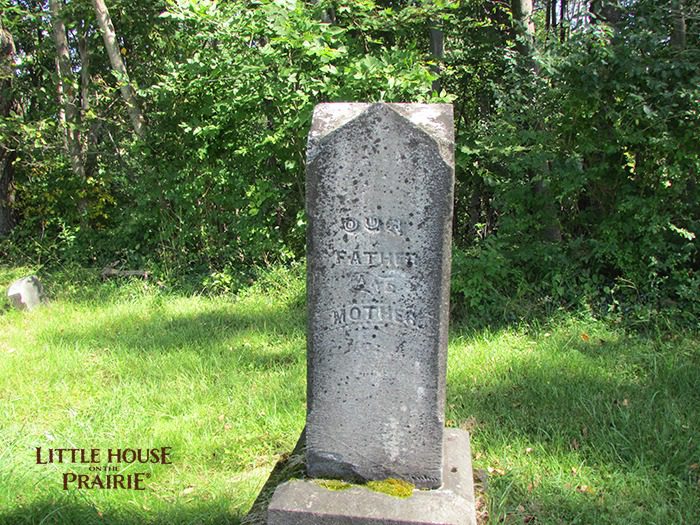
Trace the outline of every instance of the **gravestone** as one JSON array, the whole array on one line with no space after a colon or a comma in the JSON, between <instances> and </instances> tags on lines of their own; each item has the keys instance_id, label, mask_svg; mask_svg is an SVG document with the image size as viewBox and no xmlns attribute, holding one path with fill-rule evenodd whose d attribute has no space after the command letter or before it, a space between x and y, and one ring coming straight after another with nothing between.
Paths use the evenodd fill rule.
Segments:
<instances>
[{"instance_id":1,"label":"gravestone","mask_svg":"<svg viewBox=\"0 0 700 525\"><path fill-rule=\"evenodd\" d=\"M24 310L30 310L40 305L44 298L44 292L42 284L36 276L28 276L12 282L8 289L7 295L12 306L17 309Z\"/></svg>"},{"instance_id":2,"label":"gravestone","mask_svg":"<svg viewBox=\"0 0 700 525\"><path fill-rule=\"evenodd\" d=\"M418 489L406 501L360 488L334 492L308 480L287 482L278 488L268 508L269 525L414 523L475 524L468 434L444 428L445 381L449 306L450 258L454 172L452 107L446 104L321 104L315 109L307 152L307 303L308 307L307 374L306 474L311 478L329 478L357 482L395 478L410 482Z\"/></svg>"},{"instance_id":3,"label":"gravestone","mask_svg":"<svg viewBox=\"0 0 700 525\"><path fill-rule=\"evenodd\" d=\"M361 480L400 477L422 488L437 488L441 483L442 442L445 389L445 357L447 336L453 185L453 163L448 146L452 141L452 106L346 105L361 113L343 126L337 127L337 105L321 105L315 115L307 157L308 273L308 366L307 469L309 476ZM431 134L408 119L416 115Z\"/></svg>"}]
</instances>

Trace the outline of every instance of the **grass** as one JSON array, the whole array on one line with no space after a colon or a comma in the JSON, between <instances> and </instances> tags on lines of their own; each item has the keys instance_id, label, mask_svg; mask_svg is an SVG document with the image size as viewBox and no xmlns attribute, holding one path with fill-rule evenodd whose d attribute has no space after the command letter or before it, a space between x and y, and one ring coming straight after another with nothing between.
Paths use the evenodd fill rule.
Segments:
<instances>
[{"instance_id":1,"label":"grass","mask_svg":"<svg viewBox=\"0 0 700 525\"><path fill-rule=\"evenodd\" d=\"M488 513L493 523L527 523L536 518L536 523L595 524L633 523L656 524L700 524L700 345L691 334L667 334L644 338L590 319L564 318L544 330L524 329L466 335L453 337L448 378L448 413L451 423L472 429L476 468L488 475L487 488Z\"/></svg>"},{"instance_id":2,"label":"grass","mask_svg":"<svg viewBox=\"0 0 700 525\"><path fill-rule=\"evenodd\" d=\"M291 451L303 427L305 410L305 329L303 278L300 268L270 272L253 287L234 297L185 296L139 281L100 283L87 271L43 276L52 301L34 312L0 312L0 524L239 524L276 463ZM586 524L699 524L700 516L700 345L696 333L635 334L615 325L584 316L564 315L541 324L476 330L453 326L449 352L447 424L471 430L475 473L482 491L480 513L489 523ZM35 448L156 448L171 446L173 465L126 466L124 474L147 471L146 491L62 490L61 477L69 469L88 474L85 466L35 465ZM0 289L31 268L0 269Z\"/></svg>"}]
</instances>

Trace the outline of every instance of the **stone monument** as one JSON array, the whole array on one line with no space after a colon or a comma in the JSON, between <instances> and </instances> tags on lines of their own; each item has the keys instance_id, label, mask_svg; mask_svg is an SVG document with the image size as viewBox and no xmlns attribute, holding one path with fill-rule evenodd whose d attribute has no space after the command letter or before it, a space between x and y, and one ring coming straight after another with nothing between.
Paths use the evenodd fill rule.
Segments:
<instances>
[{"instance_id":1,"label":"stone monument","mask_svg":"<svg viewBox=\"0 0 700 525\"><path fill-rule=\"evenodd\" d=\"M468 433L444 428L445 388L449 306L451 230L454 177L454 141L452 105L339 103L316 106L307 151L307 301L308 305L306 467L307 480L288 481L277 488L268 508L268 525L476 524ZM340 491L329 490L312 478L338 479L358 484L370 480L401 479L415 487L411 496L404 500L356 486Z\"/></svg>"}]
</instances>

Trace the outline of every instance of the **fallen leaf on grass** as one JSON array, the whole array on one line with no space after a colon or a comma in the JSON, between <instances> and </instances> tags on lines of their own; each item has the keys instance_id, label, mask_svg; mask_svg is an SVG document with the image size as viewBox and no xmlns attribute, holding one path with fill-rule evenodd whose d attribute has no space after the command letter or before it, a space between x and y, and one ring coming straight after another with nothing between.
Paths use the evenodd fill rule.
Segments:
<instances>
[{"instance_id":1,"label":"fallen leaf on grass","mask_svg":"<svg viewBox=\"0 0 700 525\"><path fill-rule=\"evenodd\" d=\"M227 423L227 424L224 425L224 429L226 430L230 430L232 427L232 425Z\"/></svg>"},{"instance_id":2,"label":"fallen leaf on grass","mask_svg":"<svg viewBox=\"0 0 700 525\"><path fill-rule=\"evenodd\" d=\"M689 467L690 470L696 470L700 469L700 464L696 463L692 464Z\"/></svg>"},{"instance_id":3,"label":"fallen leaf on grass","mask_svg":"<svg viewBox=\"0 0 700 525\"><path fill-rule=\"evenodd\" d=\"M539 480L534 480L527 484L527 490L528 492L532 492L534 490L539 486L540 482Z\"/></svg>"},{"instance_id":4,"label":"fallen leaf on grass","mask_svg":"<svg viewBox=\"0 0 700 525\"><path fill-rule=\"evenodd\" d=\"M574 467L571 468L571 473L573 476L577 475L577 471L578 472L576 468Z\"/></svg>"},{"instance_id":5,"label":"fallen leaf on grass","mask_svg":"<svg viewBox=\"0 0 700 525\"><path fill-rule=\"evenodd\" d=\"M495 467L488 467L487 470L490 474L499 475L505 475L506 472L503 469Z\"/></svg>"},{"instance_id":6,"label":"fallen leaf on grass","mask_svg":"<svg viewBox=\"0 0 700 525\"><path fill-rule=\"evenodd\" d=\"M483 498L477 498L476 510L477 518L477 525L486 525L489 521L489 514L488 509L486 505L483 501Z\"/></svg>"},{"instance_id":7,"label":"fallen leaf on grass","mask_svg":"<svg viewBox=\"0 0 700 525\"><path fill-rule=\"evenodd\" d=\"M475 417L471 416L470 416L459 425L460 429L468 432L472 432L478 426L478 422Z\"/></svg>"},{"instance_id":8,"label":"fallen leaf on grass","mask_svg":"<svg viewBox=\"0 0 700 525\"><path fill-rule=\"evenodd\" d=\"M195 488L194 486L188 486L183 490L181 494L184 496L188 495L194 492Z\"/></svg>"},{"instance_id":9,"label":"fallen leaf on grass","mask_svg":"<svg viewBox=\"0 0 700 525\"><path fill-rule=\"evenodd\" d=\"M577 492L584 494L595 494L595 492L593 488L587 485L580 485L576 487Z\"/></svg>"},{"instance_id":10,"label":"fallen leaf on grass","mask_svg":"<svg viewBox=\"0 0 700 525\"><path fill-rule=\"evenodd\" d=\"M583 342L589 342L590 338L590 336L586 333L584 332L580 334L580 336Z\"/></svg>"},{"instance_id":11,"label":"fallen leaf on grass","mask_svg":"<svg viewBox=\"0 0 700 525\"><path fill-rule=\"evenodd\" d=\"M222 414L218 416L218 420L221 421L223 421L225 419L225 415L223 414Z\"/></svg>"}]
</instances>

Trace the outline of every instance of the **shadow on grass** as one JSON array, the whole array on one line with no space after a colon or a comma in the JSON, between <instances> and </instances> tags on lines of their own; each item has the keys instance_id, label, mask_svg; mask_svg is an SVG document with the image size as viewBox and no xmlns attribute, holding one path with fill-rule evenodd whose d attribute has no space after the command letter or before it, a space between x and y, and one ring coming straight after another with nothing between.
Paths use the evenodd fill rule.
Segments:
<instances>
[{"instance_id":1,"label":"shadow on grass","mask_svg":"<svg viewBox=\"0 0 700 525\"><path fill-rule=\"evenodd\" d=\"M297 286L299 279L303 284L304 266L292 265L292 267L281 267L272 268L252 267L231 275L232 281L226 285L214 286L205 284L211 277L210 273L202 274L183 275L178 278L172 277L162 281L147 269L148 277L120 277L104 279L101 276L103 269L74 266L45 269L38 274L44 285L48 299L64 301L78 305L108 303L127 298L162 295L166 297L170 296L189 297L202 295L212 297L232 297L257 285L262 292L264 288L280 291L287 295L292 291L290 305L303 306L305 299L305 290ZM27 270L22 268L0 268L0 285L14 275L28 275ZM275 297L280 294L270 294Z\"/></svg>"},{"instance_id":2,"label":"shadow on grass","mask_svg":"<svg viewBox=\"0 0 700 525\"><path fill-rule=\"evenodd\" d=\"M174 506L166 510L153 512L141 511L135 512L124 511L101 510L87 502L83 502L67 496L63 500L50 498L37 501L28 506L20 506L10 511L0 510L0 525L167 525L240 525L242 517L240 514L231 512L228 508L227 501L190 503L185 506Z\"/></svg>"},{"instance_id":3,"label":"shadow on grass","mask_svg":"<svg viewBox=\"0 0 700 525\"><path fill-rule=\"evenodd\" d=\"M658 344L658 340L636 337L632 339L583 341L557 341L545 358L536 346L530 353L519 352L509 363L507 376L496 381L485 379L469 384L453 380L448 389L449 417L459 424L473 426L473 436L492 450L506 450L510 456L532 454L537 463L537 453L544 452L541 466L550 461L556 472L556 458L593 469L600 479L618 475L617 483L605 484L602 492L578 487L576 477L568 482L570 491L556 482L544 496L509 474L493 480L492 504L499 505L498 498L511 503L509 512L519 516L517 523L529 523L528 515L569 523L572 516L582 517L577 523L616 523L624 516L611 516L611 508L652 510L668 516L697 519L700 448L700 355L697 344L689 339L678 339L676 344ZM606 487L616 492L604 494ZM527 508L517 507L523 501Z\"/></svg>"}]
</instances>

